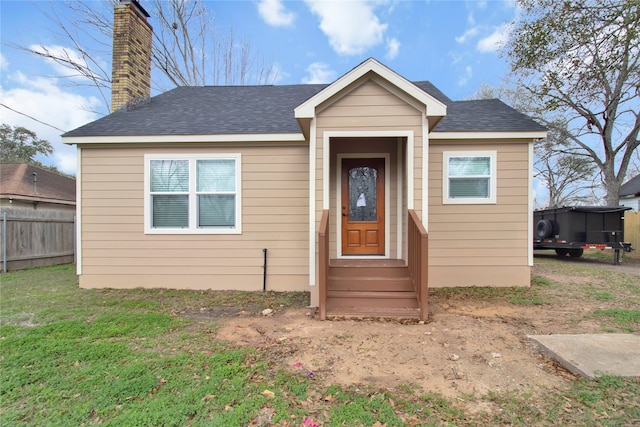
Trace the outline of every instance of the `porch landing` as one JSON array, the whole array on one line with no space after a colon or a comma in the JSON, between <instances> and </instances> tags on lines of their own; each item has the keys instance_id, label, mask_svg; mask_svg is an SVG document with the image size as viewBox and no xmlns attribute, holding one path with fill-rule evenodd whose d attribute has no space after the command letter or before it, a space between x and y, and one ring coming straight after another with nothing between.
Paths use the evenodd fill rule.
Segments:
<instances>
[{"instance_id":1,"label":"porch landing","mask_svg":"<svg viewBox=\"0 0 640 427\"><path fill-rule=\"evenodd\" d=\"M333 317L362 317L420 319L420 312L417 296L412 284L409 274L409 270L404 260L390 259L332 259L329 263L327 290L326 316Z\"/></svg>"}]
</instances>

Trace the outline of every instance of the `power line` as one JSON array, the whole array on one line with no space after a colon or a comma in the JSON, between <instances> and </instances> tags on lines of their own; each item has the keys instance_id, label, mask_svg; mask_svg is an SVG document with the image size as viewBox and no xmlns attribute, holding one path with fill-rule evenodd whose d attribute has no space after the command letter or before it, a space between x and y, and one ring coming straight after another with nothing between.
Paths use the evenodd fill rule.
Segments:
<instances>
[{"instance_id":1,"label":"power line","mask_svg":"<svg viewBox=\"0 0 640 427\"><path fill-rule=\"evenodd\" d=\"M2 103L0 103L1 106L6 108L18 114L22 115L42 124L48 126L57 130L64 133L65 131L57 127L37 119L29 115L16 110Z\"/></svg>"}]
</instances>

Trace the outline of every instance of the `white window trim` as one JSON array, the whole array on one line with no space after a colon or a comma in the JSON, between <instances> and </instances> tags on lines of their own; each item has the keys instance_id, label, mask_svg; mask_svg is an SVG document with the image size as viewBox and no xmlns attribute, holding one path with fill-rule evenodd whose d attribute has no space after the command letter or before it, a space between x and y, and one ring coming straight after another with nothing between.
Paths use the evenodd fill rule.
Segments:
<instances>
[{"instance_id":1,"label":"white window trim","mask_svg":"<svg viewBox=\"0 0 640 427\"><path fill-rule=\"evenodd\" d=\"M492 150L490 151L443 151L443 204L497 204L497 151ZM448 170L449 159L457 157L490 157L489 198L449 198L449 172Z\"/></svg>"},{"instance_id":2,"label":"white window trim","mask_svg":"<svg viewBox=\"0 0 640 427\"><path fill-rule=\"evenodd\" d=\"M144 234L242 234L242 218L241 169L241 153L220 153L216 154L144 154ZM196 160L231 159L235 160L236 168L236 203L235 207L236 217L236 226L233 228L198 228L196 225L197 200L195 187L196 181ZM153 160L189 160L190 181L189 200L189 228L154 228L150 225L152 221L151 214L150 173L150 162Z\"/></svg>"}]
</instances>

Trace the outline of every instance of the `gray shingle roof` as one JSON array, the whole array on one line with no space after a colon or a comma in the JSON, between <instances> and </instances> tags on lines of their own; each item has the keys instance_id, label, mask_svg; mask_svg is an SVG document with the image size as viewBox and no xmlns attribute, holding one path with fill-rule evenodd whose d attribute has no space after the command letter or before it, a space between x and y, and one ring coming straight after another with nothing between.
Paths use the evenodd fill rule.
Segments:
<instances>
[{"instance_id":1,"label":"gray shingle roof","mask_svg":"<svg viewBox=\"0 0 640 427\"><path fill-rule=\"evenodd\" d=\"M619 194L622 197L631 197L640 195L640 174L632 178L621 186Z\"/></svg>"},{"instance_id":2,"label":"gray shingle roof","mask_svg":"<svg viewBox=\"0 0 640 427\"><path fill-rule=\"evenodd\" d=\"M512 108L498 99L482 100L453 101L447 104L447 114L438 124L434 130L443 132L460 131L542 131L547 129L529 117Z\"/></svg>"},{"instance_id":3,"label":"gray shingle roof","mask_svg":"<svg viewBox=\"0 0 640 427\"><path fill-rule=\"evenodd\" d=\"M300 127L294 116L293 109L328 86L323 84L312 85L179 87L152 98L147 102L130 109L118 111L67 133L63 137L162 135L205 135L299 133ZM447 116L436 127L437 131L503 131L544 130L541 125L497 100L465 101L452 101L428 81L420 81L413 84L448 106Z\"/></svg>"},{"instance_id":4,"label":"gray shingle roof","mask_svg":"<svg viewBox=\"0 0 640 427\"><path fill-rule=\"evenodd\" d=\"M294 108L323 89L327 85L293 85L291 86L225 86L179 87L154 97L148 102L127 110L118 111L67 133L62 136L124 136L147 135L195 135L281 133L300 133L300 128L293 114Z\"/></svg>"}]
</instances>

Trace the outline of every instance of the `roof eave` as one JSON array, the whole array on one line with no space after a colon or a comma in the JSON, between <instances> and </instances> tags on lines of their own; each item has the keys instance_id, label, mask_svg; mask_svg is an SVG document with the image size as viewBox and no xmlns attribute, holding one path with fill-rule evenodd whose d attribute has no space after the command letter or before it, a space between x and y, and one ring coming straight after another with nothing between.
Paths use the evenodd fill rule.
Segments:
<instances>
[{"instance_id":1,"label":"roof eave","mask_svg":"<svg viewBox=\"0 0 640 427\"><path fill-rule=\"evenodd\" d=\"M301 133L279 133L267 134L258 133L254 134L222 134L200 135L130 135L108 136L67 136L62 138L63 143L70 145L83 144L136 144L159 143L199 143L232 142L302 142L306 141L305 136Z\"/></svg>"},{"instance_id":2,"label":"roof eave","mask_svg":"<svg viewBox=\"0 0 640 427\"><path fill-rule=\"evenodd\" d=\"M547 134L547 131L537 130L513 130L509 131L434 131L429 134L430 139L450 140L465 139L533 139L531 140L546 138Z\"/></svg>"},{"instance_id":3,"label":"roof eave","mask_svg":"<svg viewBox=\"0 0 640 427\"><path fill-rule=\"evenodd\" d=\"M18 201L34 202L43 203L50 203L68 205L76 205L76 201L67 199L61 199L43 196L40 197L16 194L1 194L0 197L2 199L12 199Z\"/></svg>"}]
</instances>

